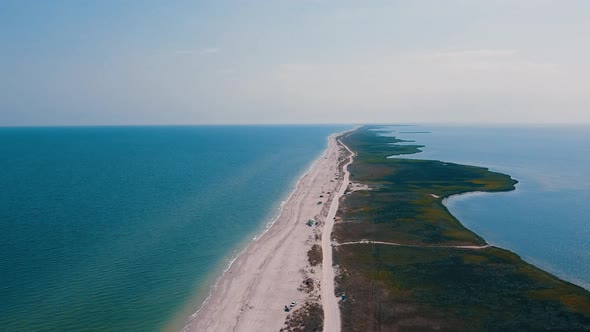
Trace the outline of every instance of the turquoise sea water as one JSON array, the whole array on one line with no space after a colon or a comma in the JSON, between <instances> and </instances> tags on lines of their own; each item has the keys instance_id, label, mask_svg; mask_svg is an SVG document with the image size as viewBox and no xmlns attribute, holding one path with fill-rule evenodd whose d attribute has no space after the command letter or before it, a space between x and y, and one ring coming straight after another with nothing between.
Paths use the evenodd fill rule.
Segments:
<instances>
[{"instance_id":1,"label":"turquoise sea water","mask_svg":"<svg viewBox=\"0 0 590 332\"><path fill-rule=\"evenodd\" d=\"M510 175L519 181L516 192L477 194L451 197L446 204L451 212L465 225L492 244L514 251L526 260L567 280L590 289L590 126L500 127L418 126L394 126L384 128L384 133L425 145L422 153L406 156L406 158L432 159L487 167ZM429 133L415 133L421 131Z\"/></svg>"},{"instance_id":2,"label":"turquoise sea water","mask_svg":"<svg viewBox=\"0 0 590 332\"><path fill-rule=\"evenodd\" d=\"M203 300L212 280L233 254L262 229L276 215L281 199L285 199L297 180L326 147L328 135L348 128L332 126L251 126L245 127L113 127L59 128L0 128L0 331L27 331L38 330L69 331L86 330L147 331L160 329L190 302Z\"/></svg>"}]
</instances>

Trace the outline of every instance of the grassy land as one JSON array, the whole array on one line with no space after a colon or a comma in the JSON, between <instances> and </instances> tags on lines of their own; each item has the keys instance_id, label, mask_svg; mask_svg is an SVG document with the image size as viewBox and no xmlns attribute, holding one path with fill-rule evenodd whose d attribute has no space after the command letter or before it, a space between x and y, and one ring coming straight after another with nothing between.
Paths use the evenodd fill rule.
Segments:
<instances>
[{"instance_id":1,"label":"grassy land","mask_svg":"<svg viewBox=\"0 0 590 332\"><path fill-rule=\"evenodd\" d=\"M478 250L435 247L458 245L483 245L486 241L464 227L453 217L442 203L442 199L451 195L475 191L513 191L516 181L504 174L492 172L485 168L425 160L387 159L392 155L416 153L422 146L401 143L398 139L378 136L368 127L364 127L341 139L358 155L349 169L352 181L369 185L371 190L349 192L342 200L338 214L340 222L335 225L333 236L338 243L366 240L401 243L420 247L397 247L379 244L352 244L335 247L334 259L341 269L337 282L336 294L347 293L347 299L341 302L343 331L475 331L523 331L549 329L569 331L590 330L590 293L579 287L559 279L525 262L511 252L494 247Z\"/></svg>"}]
</instances>

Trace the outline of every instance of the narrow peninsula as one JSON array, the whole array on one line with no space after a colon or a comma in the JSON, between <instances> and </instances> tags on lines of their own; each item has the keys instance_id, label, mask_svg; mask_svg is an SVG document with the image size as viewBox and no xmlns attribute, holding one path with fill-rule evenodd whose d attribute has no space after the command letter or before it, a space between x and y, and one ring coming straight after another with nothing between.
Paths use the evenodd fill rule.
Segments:
<instances>
[{"instance_id":1,"label":"narrow peninsula","mask_svg":"<svg viewBox=\"0 0 590 332\"><path fill-rule=\"evenodd\" d=\"M443 199L453 195L477 191L497 192L514 190L517 181L506 175L484 168L430 160L417 160L387 157L418 152L422 146L409 144L397 138L379 136L372 127L366 126L341 137L342 142L356 154L350 169L351 184L340 202L332 236L335 267L337 271L335 294L342 297L340 302L342 331L524 331L539 330L590 331L590 293L582 288L558 278L524 261L517 255L507 250L488 245L481 237L467 229L450 213L443 203Z\"/></svg>"}]
</instances>

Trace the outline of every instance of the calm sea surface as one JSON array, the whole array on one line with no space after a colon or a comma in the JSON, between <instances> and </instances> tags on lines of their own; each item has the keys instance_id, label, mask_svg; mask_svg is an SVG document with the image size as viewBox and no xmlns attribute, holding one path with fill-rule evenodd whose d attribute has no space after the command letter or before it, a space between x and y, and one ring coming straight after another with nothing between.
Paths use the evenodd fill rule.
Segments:
<instances>
[{"instance_id":1,"label":"calm sea surface","mask_svg":"<svg viewBox=\"0 0 590 332\"><path fill-rule=\"evenodd\" d=\"M186 306L203 300L211 283L232 256L263 228L277 214L281 199L285 199L297 180L326 147L328 134L349 128L330 126L246 127L114 127L60 128L0 128L0 331L58 330L84 330L147 331L160 329Z\"/></svg>"},{"instance_id":2,"label":"calm sea surface","mask_svg":"<svg viewBox=\"0 0 590 332\"><path fill-rule=\"evenodd\" d=\"M383 128L383 133L425 145L424 152L406 157L411 158L430 159L482 166L508 174L519 181L516 191L504 193L464 195L451 198L446 203L450 210L467 227L486 239L489 243L512 250L528 261L565 279L590 289L590 126L550 127L452 127L430 126L392 126ZM429 133L415 133L424 131Z\"/></svg>"}]
</instances>

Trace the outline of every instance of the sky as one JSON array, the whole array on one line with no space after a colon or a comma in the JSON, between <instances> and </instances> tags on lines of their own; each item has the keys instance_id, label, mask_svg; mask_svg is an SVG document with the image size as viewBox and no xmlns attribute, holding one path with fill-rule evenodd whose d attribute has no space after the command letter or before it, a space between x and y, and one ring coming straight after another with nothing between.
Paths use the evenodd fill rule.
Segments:
<instances>
[{"instance_id":1,"label":"sky","mask_svg":"<svg viewBox=\"0 0 590 332\"><path fill-rule=\"evenodd\" d=\"M302 0L218 0L214 1L182 0L107 0L93 1L71 0L0 0L0 126L167 124L278 124L347 123L590 123L590 0L416 0L394 1Z\"/></svg>"}]
</instances>

